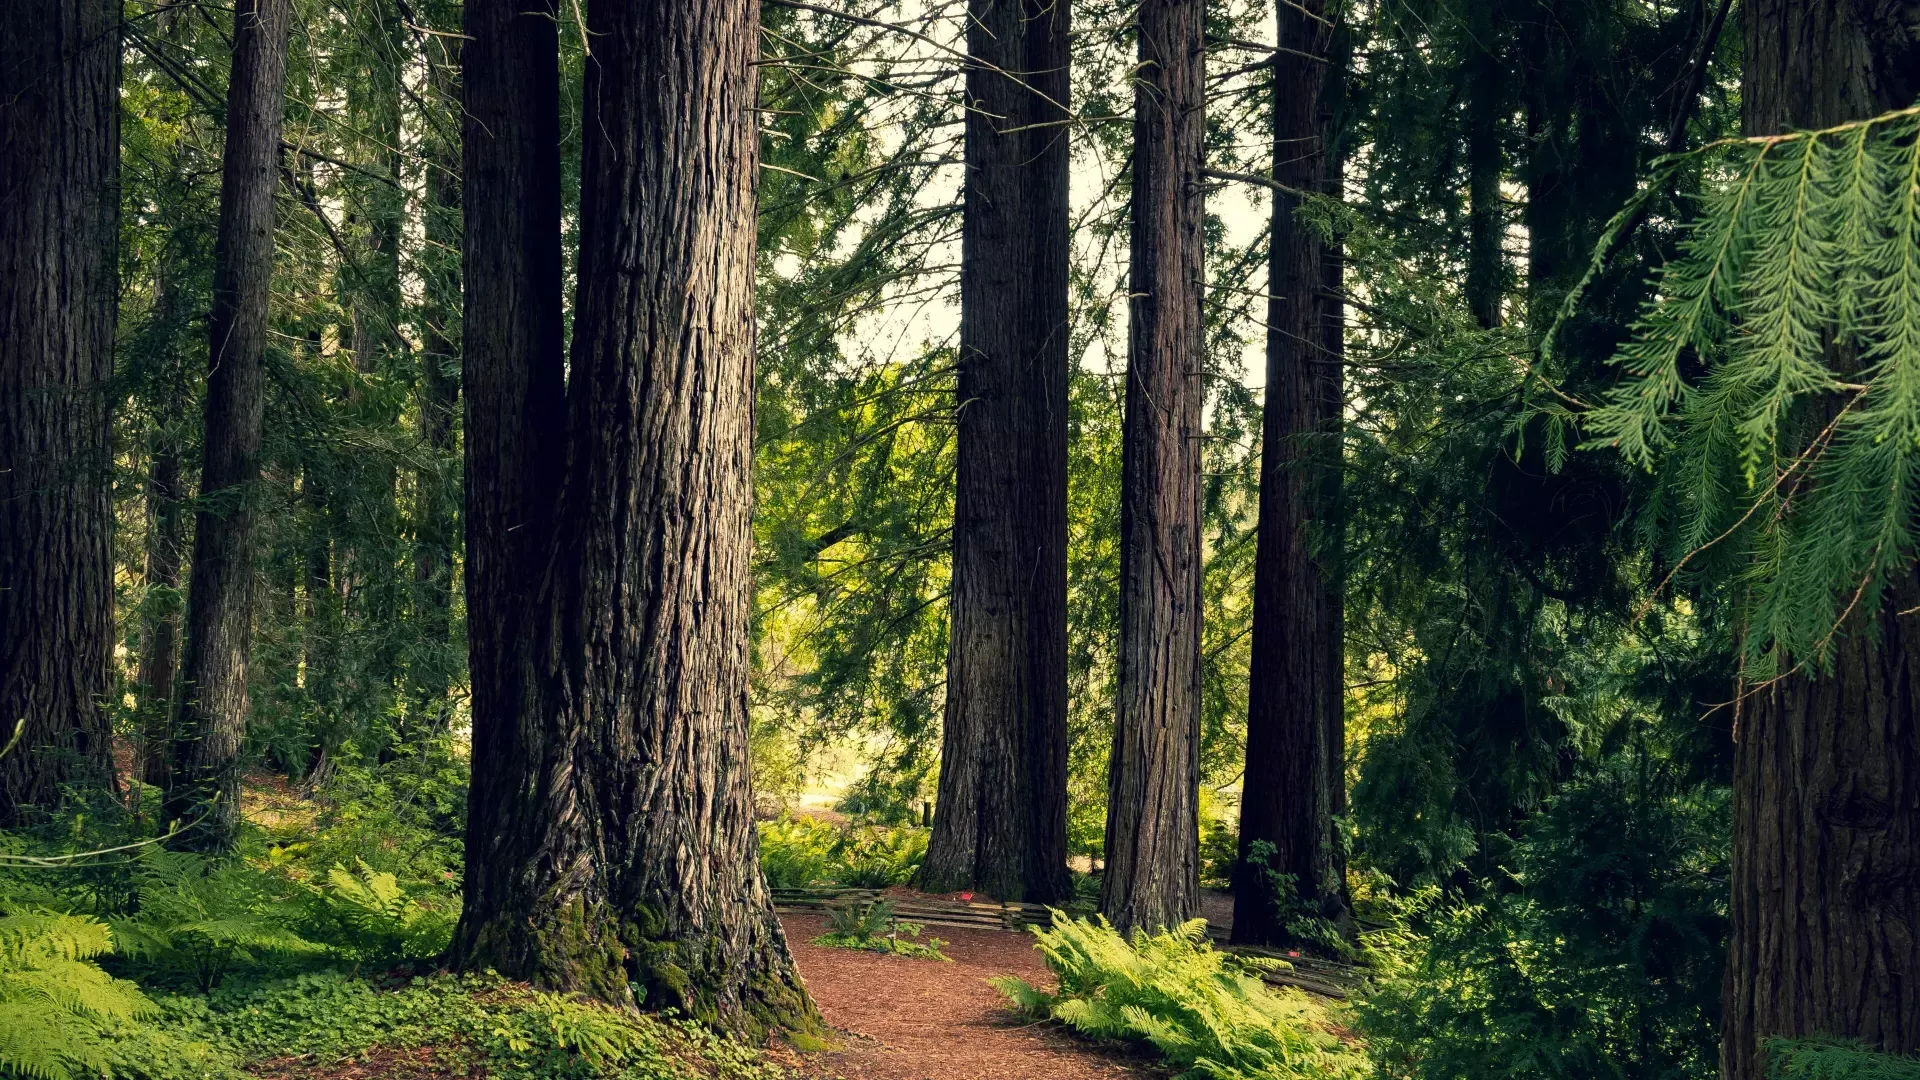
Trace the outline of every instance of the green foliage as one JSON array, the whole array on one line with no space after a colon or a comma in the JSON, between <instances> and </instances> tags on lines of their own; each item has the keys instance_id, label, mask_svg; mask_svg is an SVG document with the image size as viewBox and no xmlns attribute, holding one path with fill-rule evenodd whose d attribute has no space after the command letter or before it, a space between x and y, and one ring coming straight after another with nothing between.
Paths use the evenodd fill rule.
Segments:
<instances>
[{"instance_id":1,"label":"green foliage","mask_svg":"<svg viewBox=\"0 0 1920 1080\"><path fill-rule=\"evenodd\" d=\"M1018 978L995 979L994 984L1018 1007L1031 1015L1058 1020L1090 1036L1151 1043L1186 1080L1284 1080L1288 1078L1358 1078L1368 1074L1367 1058L1359 1048L1338 1036L1325 1009L1298 991L1270 989L1239 960L1210 948L1200 920L1161 934L1136 933L1130 942L1102 921L1071 920L1056 911L1050 929L1033 928L1040 948L1059 981L1058 994L1046 994Z\"/></svg>"},{"instance_id":2,"label":"green foliage","mask_svg":"<svg viewBox=\"0 0 1920 1080\"><path fill-rule=\"evenodd\" d=\"M136 897L134 914L110 920L120 952L134 962L132 968L144 978L165 985L185 985L209 992L228 974L244 968L279 967L320 956L324 948L299 933L306 911L299 888L283 877L266 873L240 859L220 859L148 846L127 868Z\"/></svg>"},{"instance_id":3,"label":"green foliage","mask_svg":"<svg viewBox=\"0 0 1920 1080\"><path fill-rule=\"evenodd\" d=\"M624 1012L570 996L538 992L489 976L419 978L392 989L381 989L361 978L329 973L218 991L211 996L162 999L167 1021L200 1034L242 1062L302 1055L322 1063L343 1062L377 1049L405 1050L429 1047L454 1074L477 1072L504 1080L676 1080L707 1077L729 1080L772 1080L781 1074L747 1047L722 1039L694 1022Z\"/></svg>"},{"instance_id":4,"label":"green foliage","mask_svg":"<svg viewBox=\"0 0 1920 1080\"><path fill-rule=\"evenodd\" d=\"M1246 864L1269 891L1281 924L1293 940L1330 956L1352 959L1356 951L1332 921L1301 900L1295 875L1274 870L1269 863L1277 848L1271 841L1255 840L1248 845Z\"/></svg>"},{"instance_id":5,"label":"green foliage","mask_svg":"<svg viewBox=\"0 0 1920 1080\"><path fill-rule=\"evenodd\" d=\"M1554 797L1511 851L1505 883L1482 886L1478 902L1443 901L1436 888L1402 913L1396 929L1369 935L1367 945L1379 975L1375 990L1358 1006L1357 1019L1381 1075L1402 1080L1466 1080L1493 1075L1564 1080L1709 1078L1717 1074L1718 1000L1726 925L1726 794L1690 791L1657 763L1621 754Z\"/></svg>"},{"instance_id":6,"label":"green foliage","mask_svg":"<svg viewBox=\"0 0 1920 1080\"><path fill-rule=\"evenodd\" d=\"M1920 111L1911 109L1822 131L1723 142L1704 148L1724 172L1703 198L1680 255L1659 270L1657 292L1614 359L1626 376L1599 408L1579 416L1591 447L1614 447L1632 464L1659 471L1671 503L1658 508L1676 567L1707 554L1690 569L1732 583L1743 625L1747 676L1760 678L1827 659L1840 624L1852 611L1876 612L1889 572L1903 572L1913 559L1916 482L1920 477L1920 137Z\"/></svg>"},{"instance_id":7,"label":"green foliage","mask_svg":"<svg viewBox=\"0 0 1920 1080\"><path fill-rule=\"evenodd\" d=\"M113 949L110 928L94 920L68 915L14 915L0 916L0 1075L56 1080L107 1072L112 1060L102 1043L100 1027L113 1020L132 1021L153 1011L153 1004L131 983L111 977L90 960Z\"/></svg>"},{"instance_id":8,"label":"green foliage","mask_svg":"<svg viewBox=\"0 0 1920 1080\"><path fill-rule=\"evenodd\" d=\"M1920 1059L1893 1055L1877 1051L1856 1042L1820 1039L1776 1039L1766 1040L1765 1049L1769 1077L1779 1080L1920 1080Z\"/></svg>"},{"instance_id":9,"label":"green foliage","mask_svg":"<svg viewBox=\"0 0 1920 1080\"><path fill-rule=\"evenodd\" d=\"M793 816L758 823L761 863L770 887L788 889L831 886L878 889L910 882L924 857L929 837L927 829L911 826L852 826L843 828L813 817Z\"/></svg>"},{"instance_id":10,"label":"green foliage","mask_svg":"<svg viewBox=\"0 0 1920 1080\"><path fill-rule=\"evenodd\" d=\"M362 861L352 873L337 865L329 869L323 884L314 889L307 925L308 936L330 946L342 957L379 965L434 958L448 947L458 916L458 908L438 893L404 888L393 873L373 870Z\"/></svg>"},{"instance_id":11,"label":"green foliage","mask_svg":"<svg viewBox=\"0 0 1920 1080\"><path fill-rule=\"evenodd\" d=\"M951 960L940 949L947 942L933 937L919 941L922 925L897 919L892 901L881 899L858 905L848 904L829 909L828 932L814 939L814 944L942 961Z\"/></svg>"}]
</instances>

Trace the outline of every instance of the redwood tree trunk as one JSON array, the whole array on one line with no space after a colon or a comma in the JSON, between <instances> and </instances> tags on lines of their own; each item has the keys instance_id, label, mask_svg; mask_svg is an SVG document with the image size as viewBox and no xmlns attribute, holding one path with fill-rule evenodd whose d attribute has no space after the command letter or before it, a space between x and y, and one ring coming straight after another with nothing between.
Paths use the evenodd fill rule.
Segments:
<instances>
[{"instance_id":1,"label":"redwood tree trunk","mask_svg":"<svg viewBox=\"0 0 1920 1080\"><path fill-rule=\"evenodd\" d=\"M1482 327L1497 327L1502 321L1501 300L1505 263L1503 250L1504 230L1500 185L1504 155L1500 143L1500 118L1505 107L1502 62L1496 52L1494 0L1478 0L1466 6L1467 54L1465 86L1466 148L1468 179L1468 242L1465 293L1470 312Z\"/></svg>"},{"instance_id":2,"label":"redwood tree trunk","mask_svg":"<svg viewBox=\"0 0 1920 1080\"><path fill-rule=\"evenodd\" d=\"M239 756L247 715L255 545L254 488L258 480L263 418L263 358L267 342L269 286L274 260L273 223L290 13L289 0L245 0L236 6L210 335L209 372L203 415L204 457L187 608L187 631L174 740L174 772L167 802L168 817L182 822L205 817L200 827L181 837L183 845L212 851L230 847L236 822Z\"/></svg>"},{"instance_id":3,"label":"redwood tree trunk","mask_svg":"<svg viewBox=\"0 0 1920 1080\"><path fill-rule=\"evenodd\" d=\"M1198 753L1201 695L1202 546L1200 504L1204 339L1202 320L1203 258L1204 0L1143 0L1138 16L1140 65L1136 74L1131 231L1129 356L1123 434L1118 690L1111 762L1101 910L1121 929L1166 927L1195 916L1198 906Z\"/></svg>"},{"instance_id":4,"label":"redwood tree trunk","mask_svg":"<svg viewBox=\"0 0 1920 1080\"><path fill-rule=\"evenodd\" d=\"M581 819L565 786L567 761L551 746L531 699L532 606L544 570L564 455L564 379L557 31L551 0L467 0L461 76L463 109L462 370L464 413L466 563L472 752L462 916L450 952L456 963L551 985L569 984L569 938L535 932L560 920L575 880L588 875Z\"/></svg>"},{"instance_id":5,"label":"redwood tree trunk","mask_svg":"<svg viewBox=\"0 0 1920 1080\"><path fill-rule=\"evenodd\" d=\"M118 233L119 3L115 0L17 0L0 13L0 745L25 721L20 743L0 761L0 826L54 806L65 781L110 774L109 731L99 700L105 695L112 635L108 417L104 386L112 374Z\"/></svg>"},{"instance_id":6,"label":"redwood tree trunk","mask_svg":"<svg viewBox=\"0 0 1920 1080\"><path fill-rule=\"evenodd\" d=\"M1856 619L1842 639L1828 676L1792 675L1749 701L1737 728L1730 940L1723 996L1722 1076L1730 1080L1760 1080L1766 1070L1759 1047L1768 1037L1819 1034L1856 1039L1898 1054L1920 1051L1920 821L1920 627L1908 610L1920 603L1920 579L1911 574L1876 616ZM1742 100L1744 129L1751 136L1833 125L1912 104L1920 86L1920 2L1909 0L1872 6L1833 0L1754 0L1742 8L1746 45Z\"/></svg>"},{"instance_id":7,"label":"redwood tree trunk","mask_svg":"<svg viewBox=\"0 0 1920 1080\"><path fill-rule=\"evenodd\" d=\"M537 598L515 618L534 627L533 664L520 675L518 724L492 734L488 757L512 751L520 762L486 766L495 775L520 770L518 787L485 790L476 761L476 801L494 802L492 852L470 851L469 864L506 849L485 915L461 935L475 957L498 951L540 982L625 1002L634 986L648 1007L673 1007L735 1029L762 1030L814 1021L759 871L747 753L747 714L756 140L753 117L758 11L752 0L709 0L661 5L600 0L587 12L594 57L587 67L579 288L569 380L565 481ZM467 67L477 91L480 60Z\"/></svg>"},{"instance_id":8,"label":"redwood tree trunk","mask_svg":"<svg viewBox=\"0 0 1920 1080\"><path fill-rule=\"evenodd\" d=\"M1235 880L1234 942L1274 946L1286 940L1288 911L1269 873L1292 874L1301 908L1339 922L1346 920L1344 874L1332 818L1345 800L1340 738L1344 730L1342 593L1337 553L1342 383L1338 298L1338 254L1295 218L1299 197L1275 190L1271 234L1266 378L1245 770L1240 811L1240 863ZM1274 179L1302 192L1323 189L1330 178L1327 144L1331 117L1322 100L1330 65L1301 55L1330 58L1333 35L1321 0L1279 4L1280 52L1275 59ZM1247 862L1253 843L1273 845L1262 861Z\"/></svg>"},{"instance_id":9,"label":"redwood tree trunk","mask_svg":"<svg viewBox=\"0 0 1920 1080\"><path fill-rule=\"evenodd\" d=\"M154 434L147 490L148 516L144 575L150 594L146 603L146 622L142 628L138 676L142 729L139 779L164 791L169 785L171 757L171 715L175 705L175 684L179 660L180 614L178 596L183 549L184 505L178 435L170 429L171 419L163 419Z\"/></svg>"},{"instance_id":10,"label":"redwood tree trunk","mask_svg":"<svg viewBox=\"0 0 1920 1080\"><path fill-rule=\"evenodd\" d=\"M1072 895L1066 867L1067 769L1066 611L1068 311L1068 128L1063 124L1069 88L1068 5L1050 0L972 0L968 28L970 53L983 62L968 68L957 431L958 457L951 600L952 625L939 791L933 831L921 876L923 887L938 892L971 887L1000 898L1053 903Z\"/></svg>"}]
</instances>

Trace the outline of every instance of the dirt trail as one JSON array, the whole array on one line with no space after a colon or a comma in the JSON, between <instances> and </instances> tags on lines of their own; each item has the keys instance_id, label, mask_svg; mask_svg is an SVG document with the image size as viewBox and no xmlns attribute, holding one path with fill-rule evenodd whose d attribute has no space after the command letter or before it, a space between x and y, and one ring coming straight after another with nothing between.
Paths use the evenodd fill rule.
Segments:
<instances>
[{"instance_id":1,"label":"dirt trail","mask_svg":"<svg viewBox=\"0 0 1920 1080\"><path fill-rule=\"evenodd\" d=\"M810 945L826 929L822 917L795 914L782 917L800 971L828 1023L841 1033L839 1049L800 1056L796 1064L801 1072L815 1077L866 1080L1110 1080L1164 1076L1143 1059L1098 1047L1049 1025L1028 1025L1010 1011L986 978L1012 973L1042 986L1052 981L1028 934L931 926L924 934L945 939L952 964Z\"/></svg>"}]
</instances>

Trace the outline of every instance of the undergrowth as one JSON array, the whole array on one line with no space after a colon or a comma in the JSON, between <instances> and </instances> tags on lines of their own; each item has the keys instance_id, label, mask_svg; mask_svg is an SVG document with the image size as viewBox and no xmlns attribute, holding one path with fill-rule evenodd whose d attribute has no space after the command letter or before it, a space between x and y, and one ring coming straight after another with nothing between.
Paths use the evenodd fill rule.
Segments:
<instances>
[{"instance_id":1,"label":"undergrowth","mask_svg":"<svg viewBox=\"0 0 1920 1080\"><path fill-rule=\"evenodd\" d=\"M771 888L786 889L833 887L881 889L910 882L925 856L929 830L908 826L863 825L846 828L805 816L790 816L759 823L759 835L762 869Z\"/></svg>"},{"instance_id":2,"label":"undergrowth","mask_svg":"<svg viewBox=\"0 0 1920 1080\"><path fill-rule=\"evenodd\" d=\"M1341 1038L1326 1008L1297 990L1269 988L1256 974L1265 963L1218 953L1204 938L1204 922L1196 919L1175 931L1124 937L1106 923L1071 919L1056 911L1050 928L1032 930L1059 984L1058 993L1047 993L1016 977L997 978L993 984L1027 1015L1062 1022L1089 1036L1148 1043L1189 1080L1271 1080L1360 1078L1371 1072L1362 1048Z\"/></svg>"},{"instance_id":3,"label":"undergrowth","mask_svg":"<svg viewBox=\"0 0 1920 1080\"><path fill-rule=\"evenodd\" d=\"M830 947L869 951L947 962L952 960L940 950L948 942L935 937L918 940L923 928L920 924L898 920L891 901L877 900L863 905L846 905L830 909L828 915L828 932L812 940L814 944Z\"/></svg>"}]
</instances>

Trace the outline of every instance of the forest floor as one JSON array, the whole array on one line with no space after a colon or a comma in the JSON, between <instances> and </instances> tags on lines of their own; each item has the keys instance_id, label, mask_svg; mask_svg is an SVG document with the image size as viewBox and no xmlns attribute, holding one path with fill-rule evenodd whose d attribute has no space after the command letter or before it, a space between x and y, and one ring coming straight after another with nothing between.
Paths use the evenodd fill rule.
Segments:
<instances>
[{"instance_id":1,"label":"forest floor","mask_svg":"<svg viewBox=\"0 0 1920 1080\"><path fill-rule=\"evenodd\" d=\"M1051 986L1052 978L1028 933L935 926L924 932L948 942L943 948L951 963L812 945L811 941L826 930L825 918L798 913L781 916L795 959L811 994L838 1037L838 1046L827 1051L793 1055L788 1062L805 1077L844 1080L1111 1080L1165 1076L1149 1059L1085 1040L1055 1025L1030 1023L1013 1012L987 978L1015 974L1038 986Z\"/></svg>"}]
</instances>

